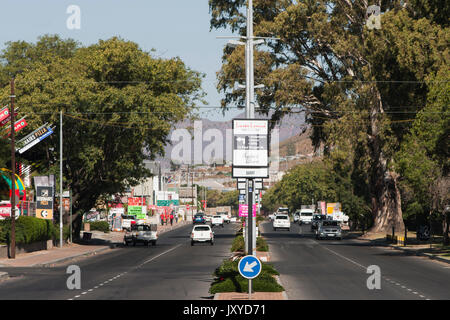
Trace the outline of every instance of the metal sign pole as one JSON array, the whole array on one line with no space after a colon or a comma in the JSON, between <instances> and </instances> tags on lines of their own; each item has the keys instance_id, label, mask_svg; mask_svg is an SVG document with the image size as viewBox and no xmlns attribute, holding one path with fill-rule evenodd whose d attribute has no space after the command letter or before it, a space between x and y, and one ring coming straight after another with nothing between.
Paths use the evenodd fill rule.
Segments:
<instances>
[{"instance_id":1,"label":"metal sign pole","mask_svg":"<svg viewBox=\"0 0 450 320\"><path fill-rule=\"evenodd\" d=\"M60 246L62 249L63 245L63 218L62 220L63 212L63 127L62 129L63 124L63 120L62 109L60 112Z\"/></svg>"}]
</instances>

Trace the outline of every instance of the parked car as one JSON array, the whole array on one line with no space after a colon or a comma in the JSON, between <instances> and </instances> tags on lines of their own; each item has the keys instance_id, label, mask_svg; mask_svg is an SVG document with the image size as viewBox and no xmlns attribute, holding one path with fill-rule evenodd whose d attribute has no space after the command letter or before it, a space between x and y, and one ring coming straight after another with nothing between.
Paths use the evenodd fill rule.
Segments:
<instances>
[{"instance_id":1,"label":"parked car","mask_svg":"<svg viewBox=\"0 0 450 320\"><path fill-rule=\"evenodd\" d=\"M131 230L127 230L124 236L124 244L128 246L131 242L134 246L138 243L142 243L145 245L149 245L150 243L155 246L158 238L157 234L156 225L153 226L145 224L135 224L131 226Z\"/></svg>"},{"instance_id":2,"label":"parked car","mask_svg":"<svg viewBox=\"0 0 450 320\"><path fill-rule=\"evenodd\" d=\"M215 244L214 243L214 233L209 225L203 224L205 225L197 225L193 227L191 234L191 246L194 246L195 242L210 242L211 245Z\"/></svg>"},{"instance_id":3,"label":"parked car","mask_svg":"<svg viewBox=\"0 0 450 320\"><path fill-rule=\"evenodd\" d=\"M288 215L286 214L277 214L273 222L273 230L275 231L278 229L287 229L289 232L290 230L290 219Z\"/></svg>"},{"instance_id":4,"label":"parked car","mask_svg":"<svg viewBox=\"0 0 450 320\"><path fill-rule=\"evenodd\" d=\"M313 209L301 209L300 212L299 219L299 223L300 225L305 224L311 224L312 222L314 211Z\"/></svg>"},{"instance_id":5,"label":"parked car","mask_svg":"<svg viewBox=\"0 0 450 320\"><path fill-rule=\"evenodd\" d=\"M219 226L220 225L223 229L224 225L224 221L223 216L219 215L216 215L212 217L211 224L212 227L217 226Z\"/></svg>"},{"instance_id":6,"label":"parked car","mask_svg":"<svg viewBox=\"0 0 450 320\"><path fill-rule=\"evenodd\" d=\"M326 220L326 215L318 214L313 214L311 225L311 231L316 230L317 230L318 226L318 223L323 220Z\"/></svg>"},{"instance_id":7,"label":"parked car","mask_svg":"<svg viewBox=\"0 0 450 320\"><path fill-rule=\"evenodd\" d=\"M137 220L137 217L134 215L122 215L122 229L124 230L128 230L130 231L132 226L136 224Z\"/></svg>"},{"instance_id":8,"label":"parked car","mask_svg":"<svg viewBox=\"0 0 450 320\"><path fill-rule=\"evenodd\" d=\"M338 221L328 220L324 220L320 222L319 221L318 227L316 233L316 238L320 240L320 239L333 238L340 240L342 239L342 231Z\"/></svg>"},{"instance_id":9,"label":"parked car","mask_svg":"<svg viewBox=\"0 0 450 320\"><path fill-rule=\"evenodd\" d=\"M206 219L204 214L200 214L198 213L194 216L193 220L193 224L204 224L206 223Z\"/></svg>"}]
</instances>

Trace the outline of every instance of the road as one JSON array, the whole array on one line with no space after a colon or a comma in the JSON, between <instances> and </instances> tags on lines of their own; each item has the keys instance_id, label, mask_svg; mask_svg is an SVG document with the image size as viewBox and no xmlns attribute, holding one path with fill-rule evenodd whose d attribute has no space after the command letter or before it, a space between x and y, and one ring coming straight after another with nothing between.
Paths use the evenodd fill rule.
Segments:
<instances>
[{"instance_id":1,"label":"road","mask_svg":"<svg viewBox=\"0 0 450 320\"><path fill-rule=\"evenodd\" d=\"M272 261L281 275L280 279L286 290L289 299L318 299L322 300L335 299L393 299L398 300L409 299L450 299L450 265L415 256L409 256L400 251L382 247L375 247L364 241L346 239L340 240L316 240L310 229L309 225L292 224L290 231L273 231L271 223L267 222L261 226L263 235L268 242L272 257ZM371 274L367 273L367 267L372 265L380 266L381 275L381 289L368 290L367 280Z\"/></svg>"},{"instance_id":2,"label":"road","mask_svg":"<svg viewBox=\"0 0 450 320\"><path fill-rule=\"evenodd\" d=\"M228 224L224 228L218 227L214 228L215 236L215 244L197 244L192 247L190 243L191 224L160 235L157 245L148 247L140 245L127 247L122 246L100 255L82 259L71 263L79 266L81 271L81 289L68 290L66 282L70 274L66 274L67 265L53 268L0 268L0 271L7 271L13 279L0 282L0 300L11 299L15 300L28 299L68 299L79 300L84 299L113 300L138 299L161 300L199 300L212 298L208 291L213 278L212 273L230 254L231 243L236 233L237 224Z\"/></svg>"}]
</instances>

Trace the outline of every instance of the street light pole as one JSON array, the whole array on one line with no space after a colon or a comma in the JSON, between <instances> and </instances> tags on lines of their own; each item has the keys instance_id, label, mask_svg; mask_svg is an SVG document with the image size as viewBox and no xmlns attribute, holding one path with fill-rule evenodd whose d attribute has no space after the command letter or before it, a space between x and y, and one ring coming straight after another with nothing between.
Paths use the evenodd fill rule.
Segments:
<instances>
[{"instance_id":1,"label":"street light pole","mask_svg":"<svg viewBox=\"0 0 450 320\"><path fill-rule=\"evenodd\" d=\"M15 231L15 207L16 203L15 198L15 168L16 164L15 157L15 127L14 129L15 115L14 105L15 99L15 78L12 78L11 83L11 111L10 109L11 115L11 165L12 169L11 184L11 234L10 245L11 243L10 252L10 258L15 259L16 248Z\"/></svg>"},{"instance_id":2,"label":"street light pole","mask_svg":"<svg viewBox=\"0 0 450 320\"><path fill-rule=\"evenodd\" d=\"M63 112L61 109L60 114L60 248L64 247L63 246L63 218L62 220L63 212L63 160Z\"/></svg>"}]
</instances>

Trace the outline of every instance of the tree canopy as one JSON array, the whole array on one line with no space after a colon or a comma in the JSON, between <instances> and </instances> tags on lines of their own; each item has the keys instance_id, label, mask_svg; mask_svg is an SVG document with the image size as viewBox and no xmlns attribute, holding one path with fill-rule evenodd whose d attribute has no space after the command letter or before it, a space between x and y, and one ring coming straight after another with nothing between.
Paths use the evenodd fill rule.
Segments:
<instances>
[{"instance_id":1,"label":"tree canopy","mask_svg":"<svg viewBox=\"0 0 450 320\"><path fill-rule=\"evenodd\" d=\"M26 115L29 125L23 130L23 134L30 132L44 123L48 123L56 127L55 133L19 157L18 161L34 164L41 174L58 172L59 150L59 112L63 112L64 189L72 189L74 196L74 210L77 214L77 226L79 231L81 215L92 207L101 194L112 194L124 191L127 186L134 184L151 173L143 166L143 159L152 159L163 153L170 129L175 123L192 115L196 102L202 98L201 74L188 68L179 58L168 59L156 58L144 51L135 43L118 38L102 40L92 46L84 47L70 39L64 40L56 36L42 36L36 43L10 42L1 55L1 79L0 101L7 105L9 94L9 78L14 76L16 84L16 105L19 109L19 115ZM2 147L10 143L3 139Z\"/></svg>"},{"instance_id":2,"label":"tree canopy","mask_svg":"<svg viewBox=\"0 0 450 320\"><path fill-rule=\"evenodd\" d=\"M254 0L254 36L276 37L280 40L269 40L255 51L255 79L266 87L257 91L257 102L263 114L275 109L271 120L279 121L285 113L304 112L308 123L313 127L312 140L316 147L323 143L327 156L336 161L344 161L351 169L352 184L355 188L355 195L366 200L372 211L373 231L384 231L395 225L398 231L403 229L401 196L394 158L410 128L416 114L425 108L430 85L427 80L449 63L449 40L448 20L442 18L442 12L448 12L449 3L434 1L425 6L425 1L373 1L381 7L381 29L370 29L366 26L368 2L339 0L300 1L282 0L272 1ZM222 104L225 109L231 104L242 104L244 97L242 91L234 90L236 83L245 79L243 48L224 48L223 65L218 75L219 80L218 89L226 94ZM210 0L211 28L228 27L244 36L246 22L244 12L246 1Z\"/></svg>"}]
</instances>

